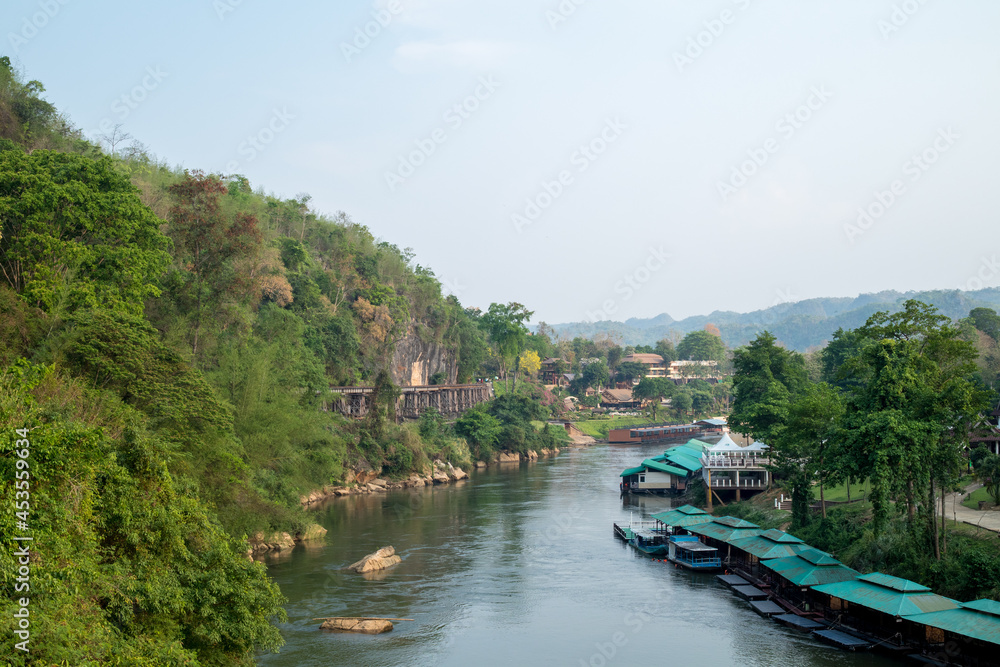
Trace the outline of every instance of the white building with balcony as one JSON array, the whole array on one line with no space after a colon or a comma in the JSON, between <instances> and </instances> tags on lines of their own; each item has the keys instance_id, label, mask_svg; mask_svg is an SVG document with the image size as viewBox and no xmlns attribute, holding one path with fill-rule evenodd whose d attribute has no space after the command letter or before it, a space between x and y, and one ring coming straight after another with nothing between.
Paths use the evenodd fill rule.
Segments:
<instances>
[{"instance_id":1,"label":"white building with balcony","mask_svg":"<svg viewBox=\"0 0 1000 667\"><path fill-rule=\"evenodd\" d=\"M770 484L770 473L767 467L770 463L769 448L766 444L758 442L745 446L740 446L726 433L719 442L707 449L701 457L703 478L708 492L708 504L710 509L713 502L713 496L722 503L724 495L739 502L745 497L768 489Z\"/></svg>"}]
</instances>

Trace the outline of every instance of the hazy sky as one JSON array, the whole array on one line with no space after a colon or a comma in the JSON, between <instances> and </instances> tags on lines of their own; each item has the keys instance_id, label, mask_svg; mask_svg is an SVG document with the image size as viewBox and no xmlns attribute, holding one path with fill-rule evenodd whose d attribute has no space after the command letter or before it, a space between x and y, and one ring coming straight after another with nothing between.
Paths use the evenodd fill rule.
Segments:
<instances>
[{"instance_id":1,"label":"hazy sky","mask_svg":"<svg viewBox=\"0 0 1000 667\"><path fill-rule=\"evenodd\" d=\"M1000 132L1000 4L994 0L647 0L401 0L369 2L190 0L156 3L68 0L6 0L0 8L4 53L47 88L46 96L92 137L116 122L170 163L222 173L244 173L254 185L288 198L307 191L320 212L345 211L377 236L416 251L416 261L431 268L466 306L517 300L536 310L535 323L669 314L677 318L722 309L749 311L787 300L891 290L1000 286L1000 240L996 236Z\"/></svg>"}]
</instances>

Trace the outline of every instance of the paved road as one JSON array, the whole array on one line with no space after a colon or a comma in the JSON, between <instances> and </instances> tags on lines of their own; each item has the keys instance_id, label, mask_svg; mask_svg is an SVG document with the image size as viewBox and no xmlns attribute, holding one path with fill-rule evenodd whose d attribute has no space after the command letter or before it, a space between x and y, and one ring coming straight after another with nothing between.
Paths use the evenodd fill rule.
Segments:
<instances>
[{"instance_id":1,"label":"paved road","mask_svg":"<svg viewBox=\"0 0 1000 667\"><path fill-rule=\"evenodd\" d=\"M995 532L1000 532L1000 511L994 510L979 511L964 507L961 502L967 494L971 493L983 486L977 483L966 488L963 492L950 494L946 500L946 517L974 525Z\"/></svg>"}]
</instances>

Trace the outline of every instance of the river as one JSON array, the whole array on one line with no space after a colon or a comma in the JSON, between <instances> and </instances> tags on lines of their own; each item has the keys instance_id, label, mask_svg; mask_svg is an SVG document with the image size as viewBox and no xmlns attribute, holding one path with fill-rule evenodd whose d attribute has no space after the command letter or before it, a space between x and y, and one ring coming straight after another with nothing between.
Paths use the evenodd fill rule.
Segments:
<instances>
[{"instance_id":1,"label":"river","mask_svg":"<svg viewBox=\"0 0 1000 667\"><path fill-rule=\"evenodd\" d=\"M329 531L322 543L296 549L266 563L287 599L288 623L279 626L287 642L278 654L260 655L258 664L264 666L558 665L595 667L638 664L731 665L894 665L898 662L871 655L846 653L760 617L708 574L692 574L642 556L613 537L612 523L670 507L670 498L619 499L617 473L662 450L664 445L628 446L601 445L565 451L557 458L487 469L458 484L335 499L314 511L316 520ZM375 636L320 632L317 617L355 615L406 617L389 633ZM394 545L404 562L371 580L341 568L386 545Z\"/></svg>"}]
</instances>

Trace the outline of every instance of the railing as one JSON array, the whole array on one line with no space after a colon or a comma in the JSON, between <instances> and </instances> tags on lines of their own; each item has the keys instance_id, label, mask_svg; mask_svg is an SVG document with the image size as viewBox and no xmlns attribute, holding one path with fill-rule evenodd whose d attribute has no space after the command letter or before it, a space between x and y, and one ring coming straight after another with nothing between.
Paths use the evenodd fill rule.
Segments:
<instances>
[{"instance_id":1,"label":"railing","mask_svg":"<svg viewBox=\"0 0 1000 667\"><path fill-rule=\"evenodd\" d=\"M762 489L767 487L767 481L759 479L740 479L738 485L734 479L720 478L713 478L710 485L714 488Z\"/></svg>"},{"instance_id":2,"label":"railing","mask_svg":"<svg viewBox=\"0 0 1000 667\"><path fill-rule=\"evenodd\" d=\"M711 468L731 469L740 468L763 468L771 463L769 457L758 457L754 456L750 457L712 456L705 455L700 458L704 467Z\"/></svg>"}]
</instances>

